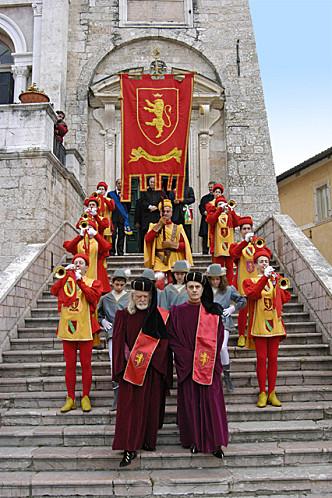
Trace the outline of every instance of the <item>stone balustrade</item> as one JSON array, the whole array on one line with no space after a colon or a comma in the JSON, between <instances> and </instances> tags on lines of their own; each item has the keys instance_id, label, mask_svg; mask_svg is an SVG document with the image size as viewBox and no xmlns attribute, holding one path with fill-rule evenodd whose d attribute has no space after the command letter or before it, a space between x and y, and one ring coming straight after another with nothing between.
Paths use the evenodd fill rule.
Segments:
<instances>
[{"instance_id":1,"label":"stone balustrade","mask_svg":"<svg viewBox=\"0 0 332 498\"><path fill-rule=\"evenodd\" d=\"M299 300L303 303L306 311L310 313L311 318L316 322L319 329L323 334L324 340L328 341L332 350L332 267L328 262L288 215L275 214L266 219L257 229L257 233L265 238L268 246L272 249L275 256L280 263L287 275L291 278L292 284L299 296Z\"/></svg>"},{"instance_id":2,"label":"stone balustrade","mask_svg":"<svg viewBox=\"0 0 332 498\"><path fill-rule=\"evenodd\" d=\"M0 272L0 360L3 351L9 349L9 339L17 337L17 327L23 319L29 313L31 306L35 305L38 296L42 291L46 282L49 279L52 266L56 266L62 259L64 254L63 243L64 240L73 238L76 234L74 227L69 222L64 222L55 232L45 244L31 244L27 245L21 254L7 267L5 271Z\"/></svg>"}]
</instances>

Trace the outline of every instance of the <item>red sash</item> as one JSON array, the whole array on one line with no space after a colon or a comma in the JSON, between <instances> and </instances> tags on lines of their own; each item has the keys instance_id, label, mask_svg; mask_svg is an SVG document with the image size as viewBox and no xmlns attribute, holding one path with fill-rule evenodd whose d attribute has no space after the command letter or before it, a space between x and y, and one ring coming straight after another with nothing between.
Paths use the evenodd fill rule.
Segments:
<instances>
[{"instance_id":1,"label":"red sash","mask_svg":"<svg viewBox=\"0 0 332 498\"><path fill-rule=\"evenodd\" d=\"M212 383L217 347L217 336L219 319L219 315L210 314L206 312L205 308L201 304L200 308L199 317L196 334L192 379L199 384L206 385L211 385Z\"/></svg>"},{"instance_id":2,"label":"red sash","mask_svg":"<svg viewBox=\"0 0 332 498\"><path fill-rule=\"evenodd\" d=\"M124 380L133 384L140 386L142 386L144 382L146 374L148 368L154 352L160 340L147 335L140 330L134 345L130 353L124 375Z\"/></svg>"}]
</instances>

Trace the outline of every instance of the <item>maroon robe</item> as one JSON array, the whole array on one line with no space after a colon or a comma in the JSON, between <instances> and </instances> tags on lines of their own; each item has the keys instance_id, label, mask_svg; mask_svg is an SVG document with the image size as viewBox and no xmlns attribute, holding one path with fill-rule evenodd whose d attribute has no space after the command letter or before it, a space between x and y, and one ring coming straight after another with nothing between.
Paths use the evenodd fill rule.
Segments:
<instances>
[{"instance_id":1,"label":"maroon robe","mask_svg":"<svg viewBox=\"0 0 332 498\"><path fill-rule=\"evenodd\" d=\"M116 312L112 342L113 348L112 354L113 358L112 364L113 380L119 383L119 394L117 408L115 435L112 448L116 450L123 450L134 451L142 448L144 444L155 449L158 429L162 427L165 404L166 382L170 375L170 357L167 339L161 339L153 355L142 386L137 386L123 380L123 375L127 364L126 355L133 347L147 314L147 310L142 311L138 310L131 316L126 309Z\"/></svg>"},{"instance_id":2,"label":"maroon robe","mask_svg":"<svg viewBox=\"0 0 332 498\"><path fill-rule=\"evenodd\" d=\"M224 331L221 318L219 322L217 341L217 350L212 385L202 385L193 381L192 377L195 342L199 313L199 305L186 303L171 308L170 316L167 325L170 347L173 352L177 375L178 388L177 413L181 444L186 448L196 445L199 452L210 453L228 444L228 426L221 380L222 367L220 357L220 351L222 346Z\"/></svg>"}]
</instances>

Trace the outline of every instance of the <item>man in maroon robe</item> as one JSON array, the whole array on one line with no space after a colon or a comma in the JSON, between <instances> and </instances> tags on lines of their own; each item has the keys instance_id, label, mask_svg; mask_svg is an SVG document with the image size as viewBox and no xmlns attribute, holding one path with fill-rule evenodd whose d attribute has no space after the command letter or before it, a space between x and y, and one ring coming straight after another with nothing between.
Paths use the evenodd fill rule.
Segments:
<instances>
[{"instance_id":1,"label":"man in maroon robe","mask_svg":"<svg viewBox=\"0 0 332 498\"><path fill-rule=\"evenodd\" d=\"M223 310L219 304L213 302L213 294L210 285L202 274L198 272L191 272L186 275L186 284L188 295L188 302L172 308L167 324L168 335L170 347L173 352L177 375L178 388L177 413L181 445L194 453L200 452L211 453L218 458L223 458L222 446L228 446L228 427L221 379L222 367L220 357L220 352L223 341L224 331L221 316Z\"/></svg>"},{"instance_id":2,"label":"man in maroon robe","mask_svg":"<svg viewBox=\"0 0 332 498\"><path fill-rule=\"evenodd\" d=\"M170 355L165 325L157 306L157 293L152 281L143 277L139 277L132 282L133 291L127 308L116 312L113 335L113 381L119 382L119 390L115 431L115 435L112 448L116 450L124 450L123 458L120 463L120 467L128 466L136 456L139 449L154 451L156 446L157 434L158 429L162 427L165 401L166 383L171 377Z\"/></svg>"}]
</instances>

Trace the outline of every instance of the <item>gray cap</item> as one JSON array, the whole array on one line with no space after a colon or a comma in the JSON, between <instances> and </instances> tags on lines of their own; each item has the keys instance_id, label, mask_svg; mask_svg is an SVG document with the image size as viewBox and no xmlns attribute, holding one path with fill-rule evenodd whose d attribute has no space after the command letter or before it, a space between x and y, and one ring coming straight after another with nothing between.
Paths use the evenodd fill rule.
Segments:
<instances>
[{"instance_id":1,"label":"gray cap","mask_svg":"<svg viewBox=\"0 0 332 498\"><path fill-rule=\"evenodd\" d=\"M147 278L148 279L152 281L156 281L156 277L154 272L153 270L149 268L145 268L142 273L141 277Z\"/></svg>"},{"instance_id":2,"label":"gray cap","mask_svg":"<svg viewBox=\"0 0 332 498\"><path fill-rule=\"evenodd\" d=\"M181 272L188 273L189 271L189 264L187 260L177 260L174 264L171 270L173 272Z\"/></svg>"},{"instance_id":3,"label":"gray cap","mask_svg":"<svg viewBox=\"0 0 332 498\"><path fill-rule=\"evenodd\" d=\"M207 269L206 274L209 277L218 277L225 276L226 274L226 268L221 266L220 264L214 263L210 265L209 265Z\"/></svg>"},{"instance_id":4,"label":"gray cap","mask_svg":"<svg viewBox=\"0 0 332 498\"><path fill-rule=\"evenodd\" d=\"M123 279L127 281L128 277L125 270L121 269L116 269L113 274L111 280L112 278L112 282L113 281L117 279Z\"/></svg>"}]
</instances>

